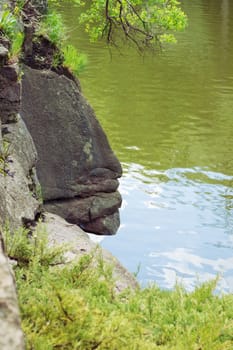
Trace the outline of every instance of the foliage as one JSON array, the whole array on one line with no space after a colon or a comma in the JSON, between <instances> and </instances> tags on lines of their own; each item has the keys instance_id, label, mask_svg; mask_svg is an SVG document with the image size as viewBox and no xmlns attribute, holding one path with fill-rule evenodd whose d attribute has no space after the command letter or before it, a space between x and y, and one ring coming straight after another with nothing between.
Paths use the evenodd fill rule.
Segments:
<instances>
[{"instance_id":1,"label":"foliage","mask_svg":"<svg viewBox=\"0 0 233 350\"><path fill-rule=\"evenodd\" d=\"M78 53L76 49L71 45L66 45L66 30L63 22L62 21L61 15L54 11L49 11L43 18L38 28L36 33L37 37L41 36L45 37L60 50L54 55L53 60L53 66L56 67L62 63L62 64L70 69L74 74L78 76L83 69L85 68L87 59L85 55Z\"/></svg>"},{"instance_id":2,"label":"foliage","mask_svg":"<svg viewBox=\"0 0 233 350\"><path fill-rule=\"evenodd\" d=\"M0 31L10 39L14 39L13 38L18 29L17 19L16 18L11 12L9 9L5 9L4 11L0 12Z\"/></svg>"},{"instance_id":3,"label":"foliage","mask_svg":"<svg viewBox=\"0 0 233 350\"><path fill-rule=\"evenodd\" d=\"M17 10L12 13L7 7L3 10L5 11L0 12L0 32L4 35L9 39L11 43L10 56L11 59L16 57L20 54L24 38L24 35L20 26L18 19L18 14Z\"/></svg>"},{"instance_id":4,"label":"foliage","mask_svg":"<svg viewBox=\"0 0 233 350\"><path fill-rule=\"evenodd\" d=\"M104 36L107 40L108 44L118 45L119 40L123 39L136 45L140 52L148 47L153 47L157 44L166 41L171 42L176 40L172 32L183 30L187 24L187 17L181 9L179 1L175 0L150 0L146 1L142 0L94 0L89 2L82 0L74 0L72 1L84 8L80 16L79 21L85 25L86 30L89 34L92 42Z\"/></svg>"},{"instance_id":5,"label":"foliage","mask_svg":"<svg viewBox=\"0 0 233 350\"><path fill-rule=\"evenodd\" d=\"M137 290L133 292L128 290L119 295L114 292L114 281L110 268L104 264L101 258L94 264L93 255L85 255L80 260L62 267L50 267L57 263L61 257L59 253L47 248L45 232L38 230L35 237L24 230L18 232L16 236L7 235L6 244L9 254L18 256L19 263L15 270L23 328L26 335L27 349L42 350L50 350L54 349L72 350L109 349L113 350L130 349L151 350L156 349L169 350L229 350L233 348L233 295L216 296L213 292L217 281L210 282L198 287L193 293L188 293L181 287L177 285L173 291L161 290L155 286Z\"/></svg>"},{"instance_id":6,"label":"foliage","mask_svg":"<svg viewBox=\"0 0 233 350\"><path fill-rule=\"evenodd\" d=\"M60 47L65 38L65 32L63 23L61 17L61 15L54 11L50 11L45 15L41 21L36 34L39 36L41 35L48 38L50 41L58 47Z\"/></svg>"},{"instance_id":7,"label":"foliage","mask_svg":"<svg viewBox=\"0 0 233 350\"><path fill-rule=\"evenodd\" d=\"M17 261L19 266L28 266L32 266L36 265L47 268L51 265L55 265L64 262L63 255L67 247L61 247L51 248L48 243L47 233L43 225L38 225L37 229L33 233L28 230L24 228L19 229L12 234L8 226L4 227L3 233L5 248L9 257Z\"/></svg>"},{"instance_id":8,"label":"foliage","mask_svg":"<svg viewBox=\"0 0 233 350\"><path fill-rule=\"evenodd\" d=\"M73 45L68 45L64 47L63 52L64 56L64 60L63 64L71 69L72 72L78 76L80 73L85 67L87 63L87 59L85 55L83 54L79 54Z\"/></svg>"},{"instance_id":9,"label":"foliage","mask_svg":"<svg viewBox=\"0 0 233 350\"><path fill-rule=\"evenodd\" d=\"M10 57L13 58L17 57L19 56L21 52L24 39L24 34L22 32L18 31L19 32L15 33L14 38L12 40L11 44Z\"/></svg>"}]
</instances>

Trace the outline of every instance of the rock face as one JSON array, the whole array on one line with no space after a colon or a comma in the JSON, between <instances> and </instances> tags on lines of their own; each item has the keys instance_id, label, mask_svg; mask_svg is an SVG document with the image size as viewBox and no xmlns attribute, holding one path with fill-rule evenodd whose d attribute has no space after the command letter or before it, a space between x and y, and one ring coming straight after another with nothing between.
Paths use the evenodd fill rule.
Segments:
<instances>
[{"instance_id":1,"label":"rock face","mask_svg":"<svg viewBox=\"0 0 233 350\"><path fill-rule=\"evenodd\" d=\"M20 85L18 81L18 69L17 65L7 65L4 57L0 63L0 117L1 123L0 152L0 225L4 225L8 221L13 230L28 221L33 221L39 208L39 203L37 199L38 180L35 174L35 166L37 157L36 150L31 137L27 129L18 112L20 108L20 100L21 96Z\"/></svg>"},{"instance_id":2,"label":"rock face","mask_svg":"<svg viewBox=\"0 0 233 350\"><path fill-rule=\"evenodd\" d=\"M4 65L5 61L4 54L2 57L0 54L0 61L2 59L2 65L0 69L0 99L1 109L0 111L2 123L5 123L14 121L16 116L20 109L20 84L18 80L18 76L17 65ZM1 52L1 45L0 50Z\"/></svg>"},{"instance_id":3,"label":"rock face","mask_svg":"<svg viewBox=\"0 0 233 350\"><path fill-rule=\"evenodd\" d=\"M26 127L20 116L18 114L18 120L14 123L2 125L4 145L3 155L5 153L4 159L1 163L2 169L0 176L0 224L3 225L10 220L9 224L13 230L14 229L28 222L34 221L36 215L39 210L38 194L39 190L39 184L35 173L36 153L35 147Z\"/></svg>"},{"instance_id":4,"label":"rock face","mask_svg":"<svg viewBox=\"0 0 233 350\"><path fill-rule=\"evenodd\" d=\"M118 185L118 179L122 173L121 166L111 149L106 137L95 116L93 111L82 95L77 84L67 77L48 70L39 71L25 66L22 87L22 103L21 114L31 134L36 146L39 158L37 169L38 176L41 186L46 209L62 216L68 221L79 225L86 230L100 234L114 234L119 226L119 216L118 209L121 204L121 197L117 191Z\"/></svg>"},{"instance_id":5,"label":"rock face","mask_svg":"<svg viewBox=\"0 0 233 350\"><path fill-rule=\"evenodd\" d=\"M3 240L1 234L1 227L8 223L11 229L15 229L24 223L35 219L35 215L39 207L39 203L36 198L36 194L37 180L35 174L36 151L30 135L18 112L20 107L20 84L18 81L18 66L8 64L8 55L9 43L7 39L0 37L0 326L0 350L24 350L24 346L23 333L20 326L20 320L13 274L3 251Z\"/></svg>"}]
</instances>

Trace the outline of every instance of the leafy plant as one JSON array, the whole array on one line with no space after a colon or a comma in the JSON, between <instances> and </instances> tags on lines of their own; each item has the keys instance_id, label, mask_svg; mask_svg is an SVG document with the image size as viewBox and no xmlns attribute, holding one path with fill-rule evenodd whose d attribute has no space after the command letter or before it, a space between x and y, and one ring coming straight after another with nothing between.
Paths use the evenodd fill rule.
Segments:
<instances>
[{"instance_id":1,"label":"leafy plant","mask_svg":"<svg viewBox=\"0 0 233 350\"><path fill-rule=\"evenodd\" d=\"M119 39L123 39L136 45L137 49L141 51L148 47L152 48L157 44L163 41L174 41L174 32L180 30L184 29L187 24L187 17L181 9L179 1L175 0L151 0L147 1L139 0L94 0L87 4L83 1L77 1L81 6L85 5L80 16L80 22L84 24L87 32L88 32L92 41L105 37L108 44L118 45Z\"/></svg>"},{"instance_id":2,"label":"leafy plant","mask_svg":"<svg viewBox=\"0 0 233 350\"><path fill-rule=\"evenodd\" d=\"M21 52L24 39L24 35L23 33L19 31L14 36L11 43L10 56L11 59L19 56Z\"/></svg>"},{"instance_id":3,"label":"leafy plant","mask_svg":"<svg viewBox=\"0 0 233 350\"><path fill-rule=\"evenodd\" d=\"M10 39L14 39L13 38L17 30L18 26L16 17L11 13L9 9L5 9L4 11L0 12L0 31Z\"/></svg>"},{"instance_id":4,"label":"leafy plant","mask_svg":"<svg viewBox=\"0 0 233 350\"><path fill-rule=\"evenodd\" d=\"M13 13L6 6L6 9L2 12L0 12L0 32L4 35L9 39L11 43L10 54L10 59L15 58L19 55L21 51L24 38L24 35L21 27L20 26L18 18L19 14L17 11L17 7Z\"/></svg>"}]
</instances>

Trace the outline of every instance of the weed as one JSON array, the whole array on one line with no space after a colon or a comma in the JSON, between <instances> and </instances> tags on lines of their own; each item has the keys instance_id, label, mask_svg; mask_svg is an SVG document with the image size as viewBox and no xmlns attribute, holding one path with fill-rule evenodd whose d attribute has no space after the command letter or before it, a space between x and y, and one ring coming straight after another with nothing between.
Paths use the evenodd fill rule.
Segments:
<instances>
[{"instance_id":1,"label":"weed","mask_svg":"<svg viewBox=\"0 0 233 350\"><path fill-rule=\"evenodd\" d=\"M53 58L53 67L56 67L62 64L70 69L77 77L86 65L87 61L86 56L78 53L74 46L65 44L66 35L66 31L63 23L61 17L61 15L53 11L52 11L45 15L36 33L37 37L41 36L46 38L59 49L59 52L56 51Z\"/></svg>"},{"instance_id":2,"label":"weed","mask_svg":"<svg viewBox=\"0 0 233 350\"><path fill-rule=\"evenodd\" d=\"M79 54L75 48L75 47L71 45L67 45L62 51L63 51L64 57L64 66L66 66L71 69L71 70L74 74L78 76L83 70L85 67L87 63L87 57L83 54Z\"/></svg>"},{"instance_id":3,"label":"weed","mask_svg":"<svg viewBox=\"0 0 233 350\"><path fill-rule=\"evenodd\" d=\"M18 19L18 15L19 15L15 9L14 13L13 13L6 7L4 11L0 12L0 33L1 33L7 37L11 42L10 54L10 58L11 60L16 58L20 54L24 38L23 29L22 27L21 29L20 23Z\"/></svg>"},{"instance_id":4,"label":"weed","mask_svg":"<svg viewBox=\"0 0 233 350\"><path fill-rule=\"evenodd\" d=\"M49 39L51 43L55 44L58 48L60 48L62 43L63 42L65 38L65 34L64 25L61 18L61 15L53 11L51 11L43 17L42 21L41 21L36 33L37 36L43 36Z\"/></svg>"},{"instance_id":5,"label":"weed","mask_svg":"<svg viewBox=\"0 0 233 350\"><path fill-rule=\"evenodd\" d=\"M24 34L22 32L18 31L15 35L13 39L12 38L10 53L10 58L11 60L14 59L19 56L21 52L24 39Z\"/></svg>"},{"instance_id":6,"label":"weed","mask_svg":"<svg viewBox=\"0 0 233 350\"><path fill-rule=\"evenodd\" d=\"M0 12L0 32L5 35L10 39L14 39L13 38L17 30L17 20L15 16L11 13L9 9L5 9L4 11Z\"/></svg>"}]
</instances>

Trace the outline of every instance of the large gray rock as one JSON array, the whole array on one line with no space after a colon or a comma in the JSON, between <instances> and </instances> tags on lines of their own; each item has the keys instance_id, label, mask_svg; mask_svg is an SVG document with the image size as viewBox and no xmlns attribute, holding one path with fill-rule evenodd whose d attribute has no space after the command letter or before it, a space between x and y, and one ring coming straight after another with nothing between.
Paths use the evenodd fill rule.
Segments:
<instances>
[{"instance_id":1,"label":"large gray rock","mask_svg":"<svg viewBox=\"0 0 233 350\"><path fill-rule=\"evenodd\" d=\"M22 105L21 114L32 136L36 146L39 158L37 165L37 171L45 203L52 212L58 212L73 223L80 225L88 231L87 225L94 222L98 217L98 233L111 234L115 233L119 223L118 209L121 204L121 198L117 192L118 180L122 173L121 166L110 147L107 139L91 108L82 95L76 83L63 75L59 75L51 71L39 71L25 66L22 85ZM93 202L97 203L95 214L93 207ZM81 218L83 211L85 219ZM101 219L104 222L101 229ZM111 218L106 221L107 215ZM93 228L93 232L97 231Z\"/></svg>"},{"instance_id":2,"label":"large gray rock","mask_svg":"<svg viewBox=\"0 0 233 350\"><path fill-rule=\"evenodd\" d=\"M13 274L9 266L6 258L4 254L2 245L0 242L0 350L21 350L25 349L24 342L23 333L20 326L20 320L17 299L15 286ZM0 232L0 241L2 238Z\"/></svg>"},{"instance_id":3,"label":"large gray rock","mask_svg":"<svg viewBox=\"0 0 233 350\"><path fill-rule=\"evenodd\" d=\"M52 246L56 246L60 245L65 246L66 244L69 248L65 255L66 263L70 263L74 260L76 260L86 254L94 254L94 265L98 260L100 256L105 263L109 264L112 268L113 274L115 281L115 288L116 292L121 292L125 289L128 288L132 290L139 288L139 285L135 277L124 268L121 264L111 253L104 249L98 246L98 244L94 242L90 239L88 235L75 225L69 224L60 217L56 215L49 213L45 213L45 222L38 224L44 226L48 234L49 244Z\"/></svg>"},{"instance_id":4,"label":"large gray rock","mask_svg":"<svg viewBox=\"0 0 233 350\"><path fill-rule=\"evenodd\" d=\"M31 137L22 119L18 115L18 119L17 123L5 124L2 125L4 145L4 160L0 164L1 168L0 175L0 224L3 225L7 222L9 223L11 228L15 229L23 224L34 220L36 215L39 210L40 203L38 199L39 185L35 171L35 165L37 157L36 151Z\"/></svg>"}]
</instances>

